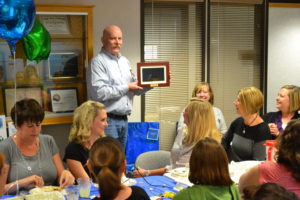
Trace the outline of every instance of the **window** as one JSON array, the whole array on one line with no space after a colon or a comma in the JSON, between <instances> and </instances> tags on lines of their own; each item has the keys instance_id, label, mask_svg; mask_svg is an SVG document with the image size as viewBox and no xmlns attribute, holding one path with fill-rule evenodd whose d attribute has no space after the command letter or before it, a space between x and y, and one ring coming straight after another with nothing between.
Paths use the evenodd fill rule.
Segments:
<instances>
[{"instance_id":1,"label":"window","mask_svg":"<svg viewBox=\"0 0 300 200\"><path fill-rule=\"evenodd\" d=\"M153 2L144 4L144 58L146 62L163 61L170 61L170 70L172 74L171 83L171 87L166 87L156 88L150 91L145 94L145 121L156 121L160 122L160 149L170 150L174 140L176 131L176 123L185 106L189 101L194 85L201 80L202 72L202 25L203 3L164 3Z\"/></svg>"},{"instance_id":2,"label":"window","mask_svg":"<svg viewBox=\"0 0 300 200\"><path fill-rule=\"evenodd\" d=\"M221 109L228 126L237 116L233 104L233 102L236 98L238 90L244 87L254 86L260 89L262 77L262 42L263 26L262 13L263 9L261 4L250 4L216 3L212 3L210 11L210 66L209 81L214 91L215 97L215 105Z\"/></svg>"},{"instance_id":3,"label":"window","mask_svg":"<svg viewBox=\"0 0 300 200\"><path fill-rule=\"evenodd\" d=\"M145 94L145 121L160 121L161 138L160 149L170 150L172 146L176 132L176 123L184 107L189 101L194 85L201 81L208 81L212 86L215 98L214 104L222 110L228 126L237 116L232 103L236 96L239 89L248 86L262 87L265 68L263 35L265 35L265 16L264 2L260 0L247 1L243 0L236 0L188 1L170 1L144 0L144 61L148 62L155 61L169 61L172 74L171 86L164 88L156 88ZM209 10L206 19L204 10ZM209 6L204 2L210 2ZM207 41L206 47L203 41ZM203 49L208 49L207 53Z\"/></svg>"}]
</instances>

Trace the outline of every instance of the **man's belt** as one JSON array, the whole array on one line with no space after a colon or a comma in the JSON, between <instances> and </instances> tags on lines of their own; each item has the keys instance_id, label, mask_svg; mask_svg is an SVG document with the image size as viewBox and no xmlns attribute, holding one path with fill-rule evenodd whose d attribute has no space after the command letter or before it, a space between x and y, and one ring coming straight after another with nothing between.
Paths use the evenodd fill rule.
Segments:
<instances>
[{"instance_id":1,"label":"man's belt","mask_svg":"<svg viewBox=\"0 0 300 200\"><path fill-rule=\"evenodd\" d=\"M123 120L127 120L127 115L118 115L111 113L107 113L107 115L109 118Z\"/></svg>"}]
</instances>

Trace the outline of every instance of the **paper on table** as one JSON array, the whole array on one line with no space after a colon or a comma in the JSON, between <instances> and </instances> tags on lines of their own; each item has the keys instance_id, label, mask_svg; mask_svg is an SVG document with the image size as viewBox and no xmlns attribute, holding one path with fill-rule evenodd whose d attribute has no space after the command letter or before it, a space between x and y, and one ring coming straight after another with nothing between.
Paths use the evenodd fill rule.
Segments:
<instances>
[{"instance_id":1,"label":"paper on table","mask_svg":"<svg viewBox=\"0 0 300 200\"><path fill-rule=\"evenodd\" d=\"M169 171L169 172L164 174L164 176L165 176L172 179L178 183L176 187L178 186L178 188L174 188L174 189L179 190L188 186L192 186L193 185L188 179L189 169L185 167L179 167L181 168L176 168Z\"/></svg>"},{"instance_id":2,"label":"paper on table","mask_svg":"<svg viewBox=\"0 0 300 200\"><path fill-rule=\"evenodd\" d=\"M251 160L253 161L246 161L236 162L232 161L229 165L229 171L231 179L236 183L240 182L239 181L240 176L250 169L252 167L260 163L262 161L257 161Z\"/></svg>"},{"instance_id":3,"label":"paper on table","mask_svg":"<svg viewBox=\"0 0 300 200\"><path fill-rule=\"evenodd\" d=\"M232 161L229 165L229 170L230 176L235 183L238 183L239 181L240 176L247 171L252 167L262 162L263 161L248 161L234 162ZM193 184L188 180L189 169L184 167L179 167L181 168L176 168L171 170L167 173L164 174L164 177L165 176L172 179L178 183L178 190L180 190L180 188L187 186L192 186Z\"/></svg>"}]
</instances>

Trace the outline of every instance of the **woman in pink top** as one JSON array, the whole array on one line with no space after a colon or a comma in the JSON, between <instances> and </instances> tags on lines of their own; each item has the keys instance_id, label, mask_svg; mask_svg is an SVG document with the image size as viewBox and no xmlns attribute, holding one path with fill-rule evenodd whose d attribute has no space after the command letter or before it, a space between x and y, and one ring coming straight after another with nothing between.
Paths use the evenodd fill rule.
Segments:
<instances>
[{"instance_id":1,"label":"woman in pink top","mask_svg":"<svg viewBox=\"0 0 300 200\"><path fill-rule=\"evenodd\" d=\"M277 146L276 144L278 150L275 158L277 162L267 161L255 166L245 173L241 177L239 181L239 188L241 193L245 187L252 185L257 185L269 182L273 182L278 184L287 189L295 193L300 197L300 119L289 121L287 126L282 135L277 138Z\"/></svg>"}]
</instances>

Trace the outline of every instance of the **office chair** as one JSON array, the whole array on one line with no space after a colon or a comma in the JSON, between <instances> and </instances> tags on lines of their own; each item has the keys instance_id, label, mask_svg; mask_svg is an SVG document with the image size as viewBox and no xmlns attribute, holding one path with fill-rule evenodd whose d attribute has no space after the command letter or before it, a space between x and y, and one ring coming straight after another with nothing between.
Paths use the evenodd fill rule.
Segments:
<instances>
[{"instance_id":1,"label":"office chair","mask_svg":"<svg viewBox=\"0 0 300 200\"><path fill-rule=\"evenodd\" d=\"M165 167L166 165L170 165L170 152L168 151L160 150L158 151L153 151L145 152L139 155L137 158L135 163L135 167L138 167L149 170L161 168Z\"/></svg>"}]
</instances>

